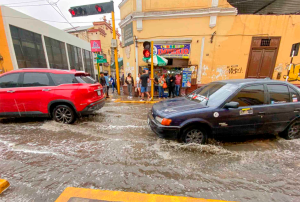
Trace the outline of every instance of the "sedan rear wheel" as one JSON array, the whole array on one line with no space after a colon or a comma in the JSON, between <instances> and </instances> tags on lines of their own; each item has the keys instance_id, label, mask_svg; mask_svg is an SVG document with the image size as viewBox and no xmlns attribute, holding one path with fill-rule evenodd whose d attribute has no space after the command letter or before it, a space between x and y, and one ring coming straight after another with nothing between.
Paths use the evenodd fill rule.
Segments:
<instances>
[{"instance_id":1,"label":"sedan rear wheel","mask_svg":"<svg viewBox=\"0 0 300 202\"><path fill-rule=\"evenodd\" d=\"M288 127L288 128L282 135L282 137L289 140L296 139L300 138L300 122L298 121L293 123Z\"/></svg>"},{"instance_id":2,"label":"sedan rear wheel","mask_svg":"<svg viewBox=\"0 0 300 202\"><path fill-rule=\"evenodd\" d=\"M205 144L207 140L207 132L202 128L194 127L190 127L186 129L185 129L183 133L183 141L188 144L191 143L201 144Z\"/></svg>"},{"instance_id":3,"label":"sedan rear wheel","mask_svg":"<svg viewBox=\"0 0 300 202\"><path fill-rule=\"evenodd\" d=\"M67 124L71 124L75 122L76 118L75 114L73 108L72 110L69 106L63 105L58 105L53 111L53 119L58 122Z\"/></svg>"}]
</instances>

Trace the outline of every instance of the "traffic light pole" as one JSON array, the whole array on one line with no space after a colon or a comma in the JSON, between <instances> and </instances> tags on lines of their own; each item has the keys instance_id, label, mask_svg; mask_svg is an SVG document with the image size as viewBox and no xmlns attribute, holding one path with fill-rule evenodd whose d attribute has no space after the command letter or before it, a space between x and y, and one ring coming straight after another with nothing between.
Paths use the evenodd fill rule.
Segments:
<instances>
[{"instance_id":1,"label":"traffic light pole","mask_svg":"<svg viewBox=\"0 0 300 202\"><path fill-rule=\"evenodd\" d=\"M153 58L153 41L151 41L151 50L150 48L151 52L151 98L153 102L154 92L154 69L153 65L154 67Z\"/></svg>"},{"instance_id":2,"label":"traffic light pole","mask_svg":"<svg viewBox=\"0 0 300 202\"><path fill-rule=\"evenodd\" d=\"M118 95L120 95L120 81L119 72L118 57L117 48L114 48L115 65L116 69L116 79L117 87ZM112 17L113 33L113 39L116 39L116 33L115 29L116 31L115 24L115 16L113 10L111 13Z\"/></svg>"}]
</instances>

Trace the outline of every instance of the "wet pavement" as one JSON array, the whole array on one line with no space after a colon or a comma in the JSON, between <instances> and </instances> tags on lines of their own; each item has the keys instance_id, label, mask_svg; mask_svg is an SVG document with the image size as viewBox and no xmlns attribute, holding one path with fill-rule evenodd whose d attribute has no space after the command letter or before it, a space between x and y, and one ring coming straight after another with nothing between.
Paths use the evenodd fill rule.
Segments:
<instances>
[{"instance_id":1,"label":"wet pavement","mask_svg":"<svg viewBox=\"0 0 300 202\"><path fill-rule=\"evenodd\" d=\"M126 104L109 102L95 116L81 119L73 125L63 125L47 119L0 119L0 178L7 179L12 186L0 196L0 201L54 201L66 187L78 187L98 189L184 196L241 201L300 201L300 139L289 141L273 136L252 137L236 141L230 140L209 140L210 144L206 145L184 145L175 141L169 141L157 138L147 125L146 115L152 105L144 104Z\"/></svg>"}]
</instances>

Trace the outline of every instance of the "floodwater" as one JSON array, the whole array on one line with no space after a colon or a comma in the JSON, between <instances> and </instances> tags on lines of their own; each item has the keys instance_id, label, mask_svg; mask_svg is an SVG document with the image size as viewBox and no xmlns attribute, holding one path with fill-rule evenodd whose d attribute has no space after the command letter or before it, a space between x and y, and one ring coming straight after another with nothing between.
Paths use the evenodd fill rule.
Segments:
<instances>
[{"instance_id":1,"label":"floodwater","mask_svg":"<svg viewBox=\"0 0 300 202\"><path fill-rule=\"evenodd\" d=\"M288 141L275 136L252 137L242 140L211 140L209 145L184 145L177 142L160 139L153 133L147 125L146 115L152 105L130 104L120 104L108 102L102 110L98 111L98 115L77 121L75 125L64 125L45 119L22 119L0 120L0 178L8 179L12 186L0 196L0 201L22 202L27 201L54 201L66 187L80 187L96 189L124 191L158 194L196 197L240 201L277 201L300 201L300 139Z\"/></svg>"}]
</instances>

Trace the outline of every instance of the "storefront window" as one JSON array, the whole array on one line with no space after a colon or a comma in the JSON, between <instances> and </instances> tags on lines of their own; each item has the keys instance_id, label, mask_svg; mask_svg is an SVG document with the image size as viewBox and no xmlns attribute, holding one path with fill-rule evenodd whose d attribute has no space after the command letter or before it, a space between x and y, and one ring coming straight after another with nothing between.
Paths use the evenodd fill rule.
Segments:
<instances>
[{"instance_id":1,"label":"storefront window","mask_svg":"<svg viewBox=\"0 0 300 202\"><path fill-rule=\"evenodd\" d=\"M81 49L75 46L68 44L67 45L69 59L70 65L71 70L72 69L77 69L75 70L83 71L82 62Z\"/></svg>"},{"instance_id":2,"label":"storefront window","mask_svg":"<svg viewBox=\"0 0 300 202\"><path fill-rule=\"evenodd\" d=\"M66 56L65 43L62 42L48 37L44 37L45 41L48 58L50 66L50 68L57 69L68 69L67 58Z\"/></svg>"},{"instance_id":3,"label":"storefront window","mask_svg":"<svg viewBox=\"0 0 300 202\"><path fill-rule=\"evenodd\" d=\"M85 71L90 74L93 79L94 77L94 70L93 59L92 54L91 52L87 50L83 50L84 58Z\"/></svg>"},{"instance_id":4,"label":"storefront window","mask_svg":"<svg viewBox=\"0 0 300 202\"><path fill-rule=\"evenodd\" d=\"M47 67L42 41L41 35L36 33L25 30L14 26L10 25L11 34L18 66L20 68L47 68Z\"/></svg>"}]
</instances>

